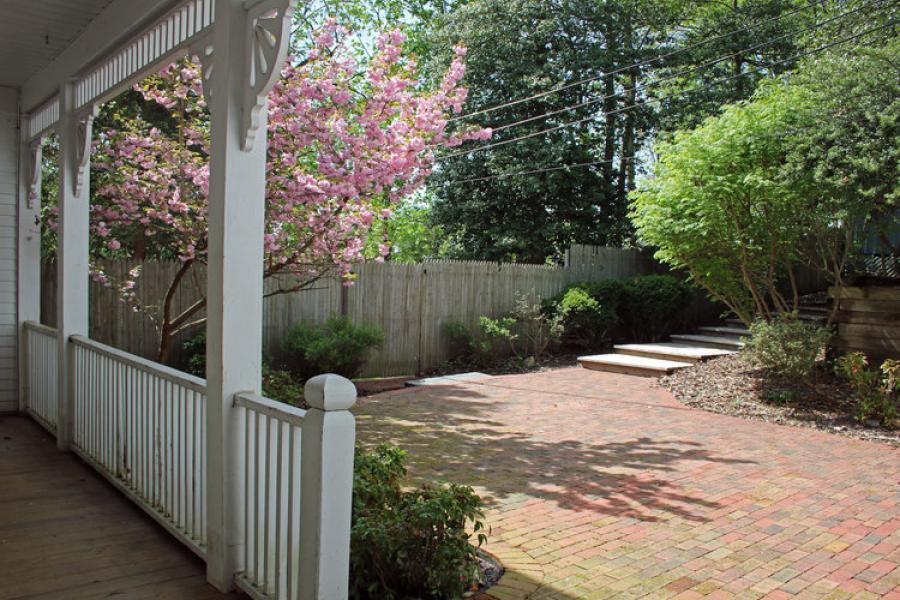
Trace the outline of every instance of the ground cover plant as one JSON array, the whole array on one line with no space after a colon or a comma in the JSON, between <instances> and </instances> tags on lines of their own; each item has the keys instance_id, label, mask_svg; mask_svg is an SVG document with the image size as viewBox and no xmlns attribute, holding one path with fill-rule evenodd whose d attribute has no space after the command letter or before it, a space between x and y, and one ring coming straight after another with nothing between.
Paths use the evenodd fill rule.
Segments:
<instances>
[{"instance_id":1,"label":"ground cover plant","mask_svg":"<svg viewBox=\"0 0 900 600\"><path fill-rule=\"evenodd\" d=\"M321 373L334 373L349 378L358 377L372 350L381 346L384 342L384 334L377 326L365 324L355 324L347 316L334 316L321 325L297 323L287 333L282 343L282 360L285 367L304 380Z\"/></svg>"},{"instance_id":2,"label":"ground cover plant","mask_svg":"<svg viewBox=\"0 0 900 600\"><path fill-rule=\"evenodd\" d=\"M680 401L689 406L727 415L779 424L815 428L839 435L885 443L900 447L900 423L880 418L878 410L883 410L885 399L892 398L894 405L888 405L888 411L896 409L897 395L896 386L892 396L884 393L885 375L869 365L859 369L873 375L863 375L862 381L847 378L835 372L836 364L821 357L805 379L783 375L760 366L740 353L710 360L662 378L659 382ZM858 369L858 362L854 362L854 369Z\"/></svg>"},{"instance_id":3,"label":"ground cover plant","mask_svg":"<svg viewBox=\"0 0 900 600\"><path fill-rule=\"evenodd\" d=\"M481 500L470 487L451 484L426 484L412 489L404 488L406 454L398 448L387 445L380 445L370 450L357 448L354 466L354 486L351 541L350 597L359 600L377 598L387 600L462 598L463 594L477 586L479 577L476 549L486 541Z\"/></svg>"}]
</instances>

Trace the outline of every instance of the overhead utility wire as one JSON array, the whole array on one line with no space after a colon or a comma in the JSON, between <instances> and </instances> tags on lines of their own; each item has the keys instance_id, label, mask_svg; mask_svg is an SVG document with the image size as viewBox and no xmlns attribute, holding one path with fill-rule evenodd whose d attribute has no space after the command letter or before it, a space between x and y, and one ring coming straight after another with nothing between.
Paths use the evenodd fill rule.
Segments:
<instances>
[{"instance_id":1,"label":"overhead utility wire","mask_svg":"<svg viewBox=\"0 0 900 600\"><path fill-rule=\"evenodd\" d=\"M753 23L744 27L711 37L656 57L651 58L598 75L586 78L523 98L511 101L448 119L450 122L495 111L535 99L554 94L572 87L599 80L607 76L623 73L636 67L646 66L658 61L701 47L709 43L741 33L755 28L799 13L814 7L816 3L809 3L786 13L780 14L765 20Z\"/></svg>"},{"instance_id":2,"label":"overhead utility wire","mask_svg":"<svg viewBox=\"0 0 900 600\"><path fill-rule=\"evenodd\" d=\"M748 75L756 71L766 69L804 57L859 38L868 34L894 25L896 21L891 21L885 24L816 48L812 50L796 54L791 57L756 67L748 71L711 81L708 85L699 86L686 90L645 100L610 111L602 112L595 115L572 121L550 128L481 146L448 154L437 158L436 163L447 159L505 145L563 129L602 117L614 114L618 114L650 103L707 89L715 85Z\"/></svg>"},{"instance_id":3,"label":"overhead utility wire","mask_svg":"<svg viewBox=\"0 0 900 600\"><path fill-rule=\"evenodd\" d=\"M885 0L874 0L874 1L810 26L794 30L752 46L727 54L649 82L640 87L636 85L618 92L587 100L580 103L491 128L495 132L500 131L538 120L598 103L621 96L628 92L650 89L670 80L698 71L743 54L753 51L799 34L814 30L838 20L844 18L871 6L882 2Z\"/></svg>"},{"instance_id":4,"label":"overhead utility wire","mask_svg":"<svg viewBox=\"0 0 900 600\"><path fill-rule=\"evenodd\" d=\"M441 185L449 185L498 179L521 175L529 175L562 170L573 168L581 168L616 162L625 162L635 158L635 156L628 156L619 158L600 160L578 163L561 165L554 167L536 169L525 171L510 172L493 175L485 176L445 182Z\"/></svg>"}]
</instances>

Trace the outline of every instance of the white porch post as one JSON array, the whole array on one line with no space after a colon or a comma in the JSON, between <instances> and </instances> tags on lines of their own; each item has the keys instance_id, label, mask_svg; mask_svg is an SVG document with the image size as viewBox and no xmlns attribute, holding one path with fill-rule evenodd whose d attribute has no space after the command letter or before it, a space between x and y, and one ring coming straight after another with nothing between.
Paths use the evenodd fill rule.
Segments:
<instances>
[{"instance_id":1,"label":"white porch post","mask_svg":"<svg viewBox=\"0 0 900 600\"><path fill-rule=\"evenodd\" d=\"M18 378L19 384L19 412L25 412L27 399L28 363L24 327L25 321L40 321L41 241L40 208L41 204L41 166L42 154L41 149L42 137L29 141L24 132L27 131L28 119L22 118L19 124L23 139L20 143L19 172L19 186L17 220L17 325L19 344Z\"/></svg>"},{"instance_id":2,"label":"white porch post","mask_svg":"<svg viewBox=\"0 0 900 600\"><path fill-rule=\"evenodd\" d=\"M212 52L201 53L204 68L211 76L209 89L203 90L211 109L211 150L208 225L209 229L207 297L208 463L208 528L207 579L221 591L234 588L234 574L243 570L244 520L244 434L243 409L233 406L236 392L259 392L261 383L264 206L266 157L266 94L280 72L285 57L291 4L288 0L248 2L241 0L216 0ZM276 37L275 44L258 30L263 27Z\"/></svg>"},{"instance_id":3,"label":"white porch post","mask_svg":"<svg viewBox=\"0 0 900 600\"><path fill-rule=\"evenodd\" d=\"M74 378L72 370L72 354L68 340L73 335L88 336L89 220L89 162L93 111L77 115L75 109L74 82L65 82L61 87L59 97L59 119L57 128L59 143L59 174L57 272L57 327L59 339L58 376L58 404L57 445L63 451L71 448L74 430Z\"/></svg>"}]
</instances>

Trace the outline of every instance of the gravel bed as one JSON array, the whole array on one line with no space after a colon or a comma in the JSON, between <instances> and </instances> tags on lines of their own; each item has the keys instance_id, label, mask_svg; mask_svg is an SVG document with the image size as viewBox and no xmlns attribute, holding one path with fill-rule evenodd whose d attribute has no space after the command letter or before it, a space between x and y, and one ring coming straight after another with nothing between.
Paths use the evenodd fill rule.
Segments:
<instances>
[{"instance_id":1,"label":"gravel bed","mask_svg":"<svg viewBox=\"0 0 900 600\"><path fill-rule=\"evenodd\" d=\"M686 405L722 414L786 425L815 428L835 434L900 446L900 430L887 428L873 422L861 423L854 419L855 402L847 385L823 368L816 373L813 383L807 384L773 376L750 365L740 353L710 360L660 379L660 384Z\"/></svg>"}]
</instances>

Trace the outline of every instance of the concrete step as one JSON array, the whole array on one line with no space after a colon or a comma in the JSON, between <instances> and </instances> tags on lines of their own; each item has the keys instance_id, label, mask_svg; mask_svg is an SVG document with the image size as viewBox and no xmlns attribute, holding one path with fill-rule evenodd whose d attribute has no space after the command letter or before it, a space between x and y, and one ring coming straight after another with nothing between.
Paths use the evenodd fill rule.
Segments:
<instances>
[{"instance_id":1,"label":"concrete step","mask_svg":"<svg viewBox=\"0 0 900 600\"><path fill-rule=\"evenodd\" d=\"M698 331L705 334L718 335L733 336L737 337L746 336L750 333L748 329L742 326L741 327L735 326L706 326L698 328Z\"/></svg>"},{"instance_id":2,"label":"concrete step","mask_svg":"<svg viewBox=\"0 0 900 600\"><path fill-rule=\"evenodd\" d=\"M714 357L732 354L734 351L691 344L685 344L669 342L661 343L633 344L615 345L614 349L620 354L645 357L676 362L682 362L697 363Z\"/></svg>"},{"instance_id":3,"label":"concrete step","mask_svg":"<svg viewBox=\"0 0 900 600\"><path fill-rule=\"evenodd\" d=\"M693 364L689 362L665 360L624 354L604 354L578 357L578 362L584 368L593 370L651 377L665 375L681 369L689 367Z\"/></svg>"},{"instance_id":4,"label":"concrete step","mask_svg":"<svg viewBox=\"0 0 900 600\"><path fill-rule=\"evenodd\" d=\"M798 313L798 317L800 320L817 323L824 323L827 319L827 311L823 313L818 311L814 312L802 312ZM743 323L740 319L732 318L724 320L727 324L741 327L745 327Z\"/></svg>"},{"instance_id":5,"label":"concrete step","mask_svg":"<svg viewBox=\"0 0 900 600\"><path fill-rule=\"evenodd\" d=\"M671 341L679 343L688 343L710 347L731 350L740 350L745 344L738 338L733 338L722 336L691 334L670 335Z\"/></svg>"}]
</instances>

